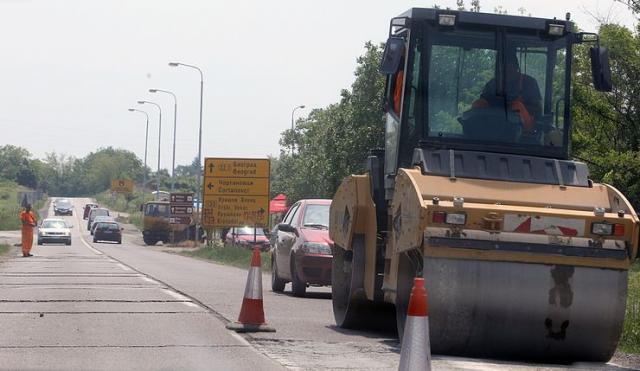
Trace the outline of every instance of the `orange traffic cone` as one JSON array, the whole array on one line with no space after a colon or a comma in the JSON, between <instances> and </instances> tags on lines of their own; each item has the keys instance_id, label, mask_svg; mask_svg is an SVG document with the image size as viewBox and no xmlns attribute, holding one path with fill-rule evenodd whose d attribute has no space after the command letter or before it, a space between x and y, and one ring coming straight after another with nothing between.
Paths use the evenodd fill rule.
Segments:
<instances>
[{"instance_id":1,"label":"orange traffic cone","mask_svg":"<svg viewBox=\"0 0 640 371\"><path fill-rule=\"evenodd\" d=\"M266 325L263 307L262 282L260 249L254 248L252 257L251 266L249 269L242 306L237 322L227 324L226 328L239 332L274 332L276 330Z\"/></svg>"},{"instance_id":2,"label":"orange traffic cone","mask_svg":"<svg viewBox=\"0 0 640 371\"><path fill-rule=\"evenodd\" d=\"M409 302L402 343L399 371L420 370L431 370L431 359L429 334L427 294L424 284L424 278L415 278Z\"/></svg>"}]
</instances>

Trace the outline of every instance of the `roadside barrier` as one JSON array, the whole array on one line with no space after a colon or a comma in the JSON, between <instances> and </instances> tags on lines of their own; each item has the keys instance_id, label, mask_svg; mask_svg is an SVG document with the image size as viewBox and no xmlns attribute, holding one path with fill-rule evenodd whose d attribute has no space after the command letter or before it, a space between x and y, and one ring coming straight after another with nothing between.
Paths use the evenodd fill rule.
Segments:
<instances>
[{"instance_id":1,"label":"roadside barrier","mask_svg":"<svg viewBox=\"0 0 640 371\"><path fill-rule=\"evenodd\" d=\"M261 264L260 248L254 248L252 257L251 266L249 269L241 310L237 322L227 324L226 328L239 332L275 332L274 328L267 326L265 319L263 307L262 281Z\"/></svg>"},{"instance_id":2,"label":"roadside barrier","mask_svg":"<svg viewBox=\"0 0 640 371\"><path fill-rule=\"evenodd\" d=\"M409 302L402 343L399 367L399 371L427 370L431 371L431 358L429 334L427 294L424 284L424 278L415 278Z\"/></svg>"}]
</instances>

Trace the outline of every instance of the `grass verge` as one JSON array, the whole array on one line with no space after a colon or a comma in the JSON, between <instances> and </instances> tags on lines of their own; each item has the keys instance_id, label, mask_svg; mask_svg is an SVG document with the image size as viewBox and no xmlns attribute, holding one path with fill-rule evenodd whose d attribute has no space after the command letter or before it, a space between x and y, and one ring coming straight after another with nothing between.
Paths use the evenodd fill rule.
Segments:
<instances>
[{"instance_id":1,"label":"grass verge","mask_svg":"<svg viewBox=\"0 0 640 371\"><path fill-rule=\"evenodd\" d=\"M628 296L627 298L626 313L623 331L618 348L625 353L640 354L640 262L636 262L629 271Z\"/></svg>"},{"instance_id":2,"label":"grass verge","mask_svg":"<svg viewBox=\"0 0 640 371\"><path fill-rule=\"evenodd\" d=\"M17 201L18 192L27 191L31 191L28 188L21 186L16 183L8 181L0 181L0 230L17 230L21 228L20 215L22 208ZM38 211L44 204L45 200L41 200L33 206L33 210L36 214L36 218L40 221L40 216L38 215Z\"/></svg>"},{"instance_id":3,"label":"grass verge","mask_svg":"<svg viewBox=\"0 0 640 371\"><path fill-rule=\"evenodd\" d=\"M213 244L191 251L185 251L181 252L182 255L187 256L200 258L215 261L222 264L243 268L249 268L251 263L252 251L250 250L233 246L225 246L221 244ZM270 271L270 252L261 252L261 263L263 271Z\"/></svg>"}]
</instances>

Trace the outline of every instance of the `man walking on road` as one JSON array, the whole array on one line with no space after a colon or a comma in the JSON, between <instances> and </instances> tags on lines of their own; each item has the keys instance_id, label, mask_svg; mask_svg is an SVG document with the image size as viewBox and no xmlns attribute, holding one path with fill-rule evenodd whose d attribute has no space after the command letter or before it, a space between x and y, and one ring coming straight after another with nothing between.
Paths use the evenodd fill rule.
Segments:
<instances>
[{"instance_id":1,"label":"man walking on road","mask_svg":"<svg viewBox=\"0 0 640 371\"><path fill-rule=\"evenodd\" d=\"M27 204L24 211L21 212L20 217L22 225L22 249L23 257L29 257L34 256L30 252L32 247L33 241L33 237L34 229L36 226L36 218L34 214L31 210L31 205Z\"/></svg>"}]
</instances>

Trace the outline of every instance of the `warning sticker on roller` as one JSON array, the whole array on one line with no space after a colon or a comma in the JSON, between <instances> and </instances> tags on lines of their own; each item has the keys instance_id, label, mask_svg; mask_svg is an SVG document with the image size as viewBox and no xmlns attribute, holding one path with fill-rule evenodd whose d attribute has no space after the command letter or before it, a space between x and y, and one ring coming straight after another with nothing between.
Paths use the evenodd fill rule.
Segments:
<instances>
[{"instance_id":1,"label":"warning sticker on roller","mask_svg":"<svg viewBox=\"0 0 640 371\"><path fill-rule=\"evenodd\" d=\"M527 233L566 236L584 236L585 232L585 220L579 219L564 218L544 216L535 216L519 214L506 214L504 220L504 226L503 230L506 232Z\"/></svg>"}]
</instances>

